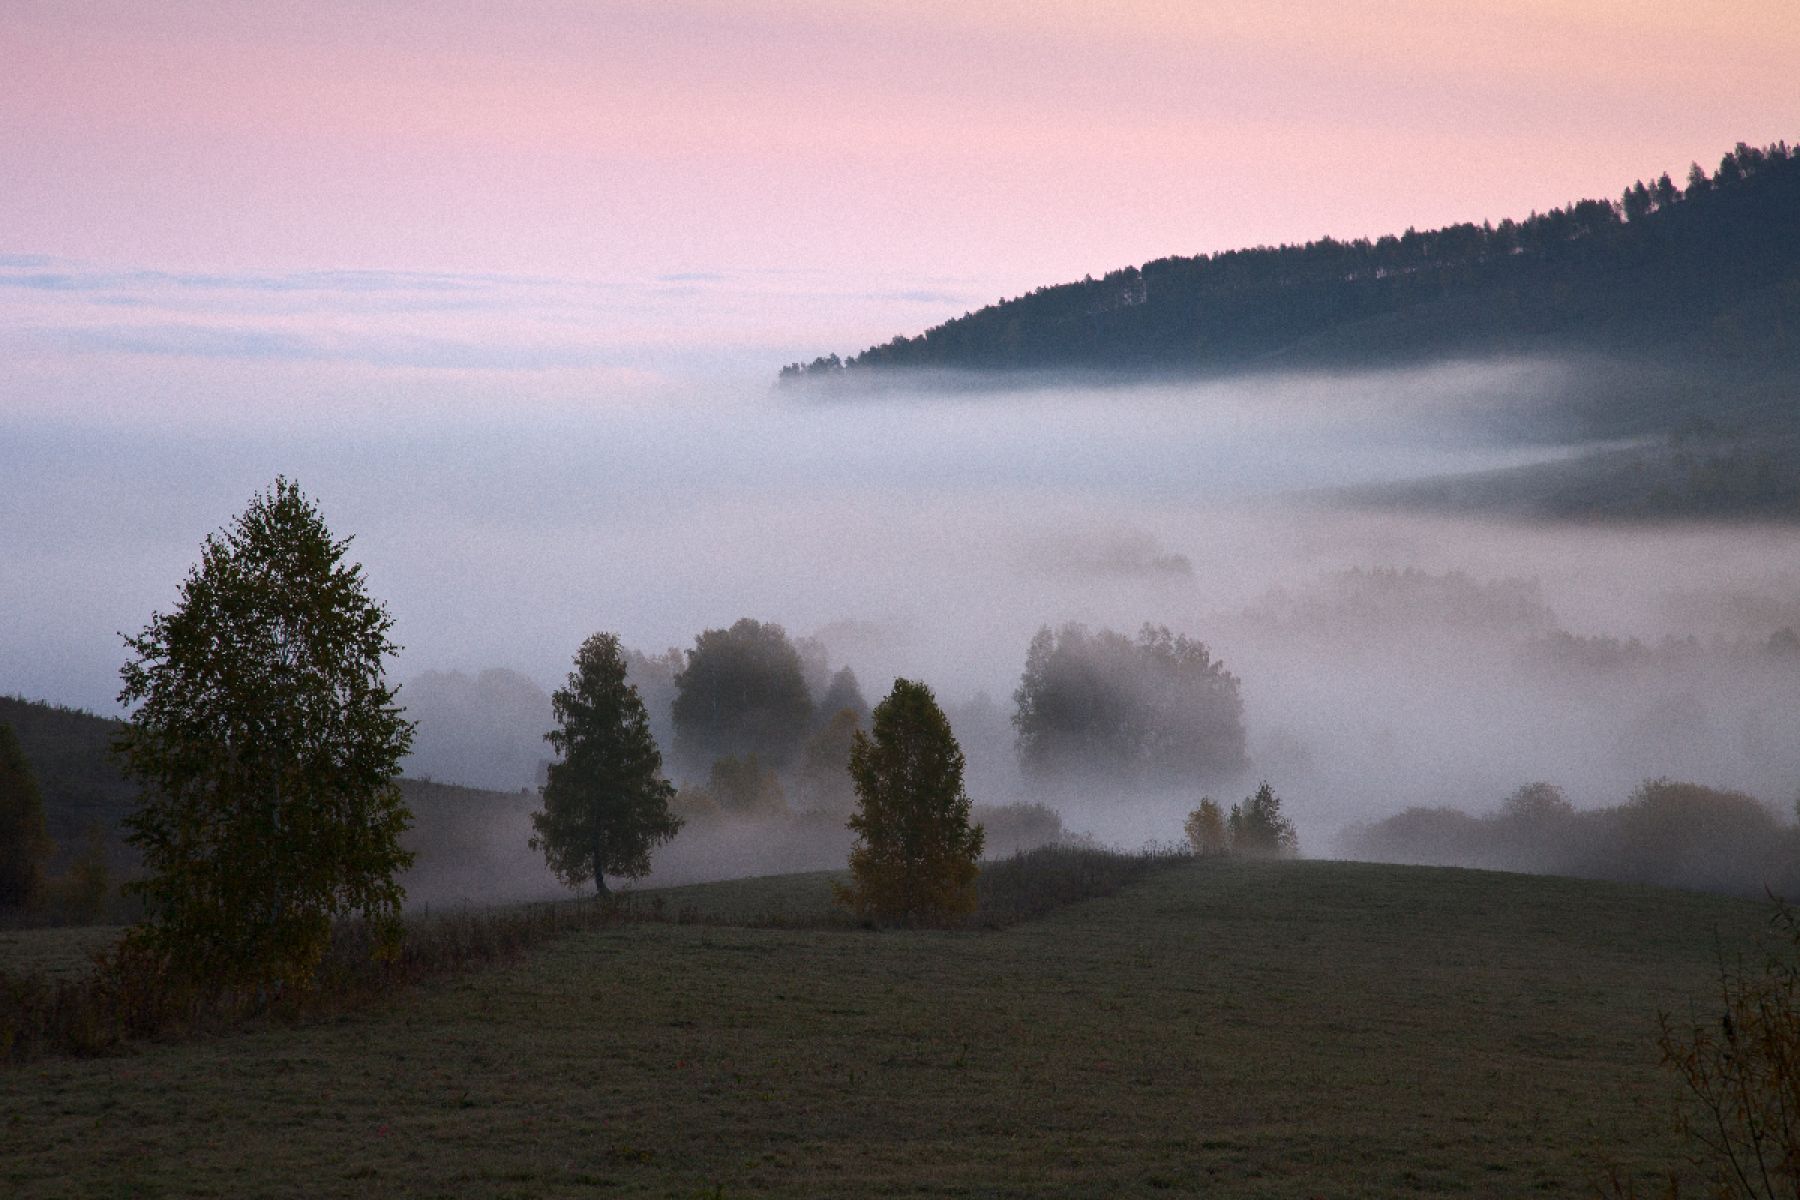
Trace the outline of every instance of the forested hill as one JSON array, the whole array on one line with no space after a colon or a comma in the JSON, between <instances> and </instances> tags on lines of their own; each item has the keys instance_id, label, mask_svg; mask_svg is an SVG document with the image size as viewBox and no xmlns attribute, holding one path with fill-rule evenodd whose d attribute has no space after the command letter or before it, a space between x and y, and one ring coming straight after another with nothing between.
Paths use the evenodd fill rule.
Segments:
<instances>
[{"instance_id":1,"label":"forested hill","mask_svg":"<svg viewBox=\"0 0 1800 1200\"><path fill-rule=\"evenodd\" d=\"M1783 142L1760 150L1740 143L1710 175L1697 164L1681 186L1667 176L1630 186L1618 201L1585 200L1519 221L1461 225L1394 236L1166 258L1077 282L1041 288L954 319L914 337L901 336L843 361L833 355L782 369L784 381L852 376L894 367L982 371L1212 371L1258 365L1394 365L1427 357L1523 352L1660 350L1674 353L1800 361L1800 156Z\"/></svg>"}]
</instances>

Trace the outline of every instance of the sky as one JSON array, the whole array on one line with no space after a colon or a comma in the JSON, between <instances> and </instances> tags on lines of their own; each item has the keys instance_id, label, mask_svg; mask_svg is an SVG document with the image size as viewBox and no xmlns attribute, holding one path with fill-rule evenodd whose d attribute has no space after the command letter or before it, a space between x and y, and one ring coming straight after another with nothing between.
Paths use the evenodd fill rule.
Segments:
<instances>
[{"instance_id":1,"label":"sky","mask_svg":"<svg viewBox=\"0 0 1800 1200\"><path fill-rule=\"evenodd\" d=\"M269 275L298 272L322 298L343 272L446 276L589 290L535 341L614 347L609 368L677 372L696 366L667 348L749 364L828 349L847 352L1027 289L1164 255L1510 216L1620 189L1631 180L1800 132L1800 7L1787 0L1499 0L1475 7L1422 0L1187 2L711 0L246 4L223 0L10 0L0 8L0 254L93 272L166 272L212 279L217 310L266 308ZM215 286L246 272L249 299ZM60 322L28 309L13 325ZM199 325L191 311L162 325Z\"/></svg>"},{"instance_id":2,"label":"sky","mask_svg":"<svg viewBox=\"0 0 1800 1200\"><path fill-rule=\"evenodd\" d=\"M1560 385L1561 363L1447 364L1396 374L987 398L891 396L856 408L773 392L781 363L868 346L1026 290L1165 256L1525 215L1718 157L1737 142L1800 141L1800 7L1791 0L1490 0L1371 0L1077 4L1066 0L273 1L0 0L0 691L115 712L122 635L171 605L202 540L283 472L317 499L399 621L400 675L506 666L552 687L583 638L600 628L654 651L747 615L833 636L874 696L900 671L930 679L949 700L1009 696L1031 631L1069 618L1129 630L1150 619L1211 640L1245 675L1257 756L1292 770L1296 814L1310 830L1369 809L1356 777L1416 800L1459 771L1483 796L1533 776L1581 782L1604 801L1643 769L1698 772L1750 788L1792 777L1791 755L1738 752L1762 735L1738 702L1709 694L1718 733L1647 767L1638 732L1510 724L1510 715L1560 713L1537 691L1397 675L1378 703L1232 615L1348 568L1406 568L1535 581L1575 633L1763 637L1791 615L1793 532L1578 531L1288 514L1277 500L1313 489L1531 461L1558 448L1486 445L1459 416L1532 403ZM1335 752L1345 741L1385 749L1388 765ZM1592 742L1629 747L1582 776ZM1678 580L1709 580L1701 619Z\"/></svg>"}]
</instances>

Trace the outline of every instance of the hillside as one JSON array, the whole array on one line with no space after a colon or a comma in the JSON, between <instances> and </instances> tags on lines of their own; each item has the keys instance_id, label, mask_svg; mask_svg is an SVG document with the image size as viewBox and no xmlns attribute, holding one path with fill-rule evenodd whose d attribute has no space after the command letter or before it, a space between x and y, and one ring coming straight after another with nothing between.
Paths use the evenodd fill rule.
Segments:
<instances>
[{"instance_id":1,"label":"hillside","mask_svg":"<svg viewBox=\"0 0 1800 1200\"><path fill-rule=\"evenodd\" d=\"M118 839L118 825L134 804L136 790L122 778L112 760L110 746L121 723L83 711L11 696L0 696L0 724L11 725L37 780L44 802L47 831L58 847L52 869L61 869L78 846L89 823L97 823L108 832L116 865L125 865L130 856Z\"/></svg>"},{"instance_id":2,"label":"hillside","mask_svg":"<svg viewBox=\"0 0 1800 1200\"><path fill-rule=\"evenodd\" d=\"M1735 951L1765 920L1762 905L1686 893L1482 872L1334 863L1213 863L1168 869L1121 893L995 933L861 932L646 923L566 936L520 963L421 989L390 1006L326 1021L146 1047L128 1057L46 1061L0 1075L0 1190L22 1197L87 1194L800 1196L1471 1195L1585 1195L1603 1157L1634 1170L1642 1194L1680 1153L1665 1124L1671 1092L1654 1050L1655 1016L1708 993L1717 950ZM721 899L755 915L759 889L740 883ZM809 884L825 904L825 879L769 880L775 896Z\"/></svg>"},{"instance_id":3,"label":"hillside","mask_svg":"<svg viewBox=\"0 0 1800 1200\"><path fill-rule=\"evenodd\" d=\"M540 854L528 851L529 813L537 807L536 793L490 791L403 777L400 788L415 821L403 843L420 856L417 867L402 878L414 900L435 904L463 901L477 880L481 889L504 896L541 893L551 885ZM63 870L90 822L105 829L113 867L128 874L137 868L137 857L124 842L123 821L135 807L137 791L120 773L109 747L121 723L85 711L0 695L0 722L13 726L43 795L47 829L58 848L51 870Z\"/></svg>"},{"instance_id":4,"label":"hillside","mask_svg":"<svg viewBox=\"0 0 1800 1200\"><path fill-rule=\"evenodd\" d=\"M1434 358L1573 352L1767 362L1785 374L1800 364L1800 159L1780 142L1763 150L1739 144L1711 175L1696 166L1683 186L1666 176L1628 187L1619 201L1582 200L1541 215L1349 241L1326 238L1309 243L1158 260L1015 297L840 360L835 354L783 369L784 381L874 377L893 367L965 372L1219 372L1271 366L1392 366Z\"/></svg>"}]
</instances>

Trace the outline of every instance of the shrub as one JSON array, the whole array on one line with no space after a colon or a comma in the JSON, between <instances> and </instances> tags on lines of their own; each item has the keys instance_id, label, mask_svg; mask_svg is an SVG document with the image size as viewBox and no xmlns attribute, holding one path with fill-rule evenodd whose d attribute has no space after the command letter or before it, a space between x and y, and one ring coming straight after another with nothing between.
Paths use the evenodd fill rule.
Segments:
<instances>
[{"instance_id":1,"label":"shrub","mask_svg":"<svg viewBox=\"0 0 1800 1200\"><path fill-rule=\"evenodd\" d=\"M1721 963L1715 1007L1709 1012L1692 1014L1686 1023L1661 1013L1658 1043L1663 1062L1684 1085L1687 1102L1677 1121L1695 1152L1694 1162L1707 1174L1713 1196L1758 1198L1791 1197L1800 1191L1800 920L1783 905L1774 919L1779 944L1756 965Z\"/></svg>"}]
</instances>

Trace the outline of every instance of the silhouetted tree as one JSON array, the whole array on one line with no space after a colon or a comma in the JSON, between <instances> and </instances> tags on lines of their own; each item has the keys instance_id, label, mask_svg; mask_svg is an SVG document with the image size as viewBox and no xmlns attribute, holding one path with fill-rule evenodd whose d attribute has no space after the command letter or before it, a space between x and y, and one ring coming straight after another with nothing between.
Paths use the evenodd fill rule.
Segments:
<instances>
[{"instance_id":1,"label":"silhouetted tree","mask_svg":"<svg viewBox=\"0 0 1800 1200\"><path fill-rule=\"evenodd\" d=\"M142 806L128 819L129 840L142 854L148 877L127 886L145 899L148 921L132 938L190 978L216 983L307 985L325 949L335 917L357 912L371 923L380 955L398 949L402 890L395 876L413 861L398 840L410 821L396 780L413 733L384 678L383 660L399 649L388 639L393 620L368 594L360 565L344 562L350 539L333 539L316 505L283 477L227 527L207 538L172 613L156 613L142 634L125 639L134 656L122 667L121 703L134 709L117 742L126 773L144 787Z\"/></svg>"},{"instance_id":2,"label":"silhouetted tree","mask_svg":"<svg viewBox=\"0 0 1800 1200\"><path fill-rule=\"evenodd\" d=\"M0 722L0 907L25 907L35 904L41 896L44 880L44 868L54 847L45 829L45 814L39 787L11 726Z\"/></svg>"},{"instance_id":3,"label":"silhouetted tree","mask_svg":"<svg viewBox=\"0 0 1800 1200\"><path fill-rule=\"evenodd\" d=\"M906 923L937 924L974 911L975 885L984 838L983 828L970 822L970 800L963 788L964 756L944 715L927 685L897 678L892 691L873 711L871 732L854 734L849 765L858 805L848 824L858 840L850 855L851 886L835 885L839 900L864 915Z\"/></svg>"},{"instance_id":4,"label":"silhouetted tree","mask_svg":"<svg viewBox=\"0 0 1800 1200\"><path fill-rule=\"evenodd\" d=\"M572 888L592 879L597 895L606 893L606 874L637 879L649 871L649 852L675 835L682 823L668 808L675 789L662 775L661 755L651 735L644 704L626 676L627 669L616 634L602 633L589 637L579 649L565 685L551 694L557 728L544 735L559 757L549 767L540 811L532 815L532 848L541 850L559 879Z\"/></svg>"},{"instance_id":5,"label":"silhouetted tree","mask_svg":"<svg viewBox=\"0 0 1800 1200\"><path fill-rule=\"evenodd\" d=\"M676 695L672 708L678 760L694 770L723 757L741 757L754 753L778 769L790 763L809 731L813 710L799 656L782 626L744 618L727 628L700 633L682 671L675 677Z\"/></svg>"}]
</instances>

